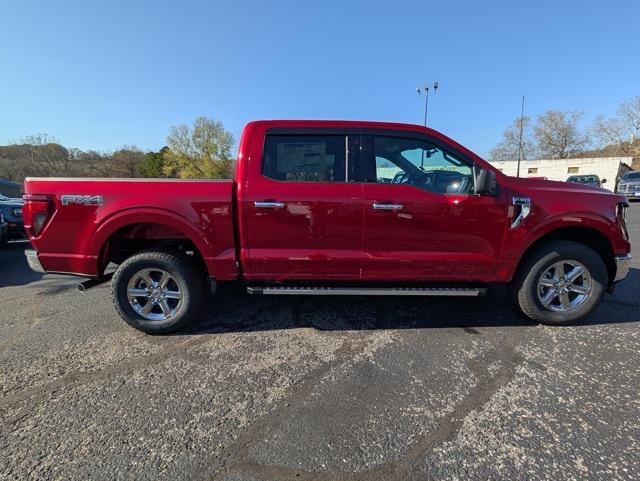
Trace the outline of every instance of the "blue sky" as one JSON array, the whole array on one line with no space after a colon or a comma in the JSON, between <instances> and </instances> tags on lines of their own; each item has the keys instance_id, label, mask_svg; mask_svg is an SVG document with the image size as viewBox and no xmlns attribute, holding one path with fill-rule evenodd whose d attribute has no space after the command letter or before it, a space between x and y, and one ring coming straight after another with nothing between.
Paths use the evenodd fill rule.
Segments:
<instances>
[{"instance_id":1,"label":"blue sky","mask_svg":"<svg viewBox=\"0 0 640 481\"><path fill-rule=\"evenodd\" d=\"M128 143L147 149L161 148L171 125L190 122L200 114L217 118L238 138L245 123L258 118L321 118L381 120L422 123L423 106L414 89L425 81L439 81L440 89L430 102L430 124L484 156L499 139L502 131L519 113L521 94L527 97L527 115L534 116L550 108L586 111L586 123L597 114L612 114L619 102L640 94L640 38L638 32L640 1L545 0L517 1L337 1L201 1L65 1L2 0L0 10L0 144L42 131L54 136L67 146L110 151Z\"/></svg>"}]
</instances>

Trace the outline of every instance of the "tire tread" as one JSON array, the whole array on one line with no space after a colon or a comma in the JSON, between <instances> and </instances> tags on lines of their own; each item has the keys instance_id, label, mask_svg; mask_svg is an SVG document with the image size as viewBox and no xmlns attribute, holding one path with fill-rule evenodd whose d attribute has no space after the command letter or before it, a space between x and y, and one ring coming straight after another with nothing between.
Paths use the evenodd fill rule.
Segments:
<instances>
[{"instance_id":1,"label":"tire tread","mask_svg":"<svg viewBox=\"0 0 640 481\"><path fill-rule=\"evenodd\" d=\"M178 251L171 249L162 249L154 248L141 251L123 261L116 270L111 282L112 301L116 310L122 319L136 329L151 334L164 334L178 330L188 324L201 310L205 292L203 278L201 271L191 259L180 255ZM187 312L182 313L174 322L168 325L156 326L145 322L134 313L129 311L129 306L121 306L118 290L120 282L127 281L121 279L122 273L132 265L146 262L165 264L172 267L174 271L184 278L185 284L189 287Z\"/></svg>"},{"instance_id":2,"label":"tire tread","mask_svg":"<svg viewBox=\"0 0 640 481\"><path fill-rule=\"evenodd\" d=\"M564 325L572 323L591 312L599 303L604 293L607 280L607 273L606 266L601 256L591 248L578 242L562 240L552 240L535 247L533 251L527 255L508 288L512 303L516 306L529 318L540 323L554 325ZM539 306L535 297L532 293L532 281L537 281L537 276L546 258L555 254L559 256L556 261L569 253L585 261L592 277L592 289L596 289L596 302L591 301L588 309L581 311L579 307L568 319L559 319L558 315Z\"/></svg>"}]
</instances>

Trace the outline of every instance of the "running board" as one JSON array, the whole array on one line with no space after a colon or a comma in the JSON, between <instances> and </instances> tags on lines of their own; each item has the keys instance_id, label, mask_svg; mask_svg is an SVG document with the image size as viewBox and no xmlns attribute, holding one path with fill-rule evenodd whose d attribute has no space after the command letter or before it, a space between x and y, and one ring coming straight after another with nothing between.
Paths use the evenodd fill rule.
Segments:
<instances>
[{"instance_id":1,"label":"running board","mask_svg":"<svg viewBox=\"0 0 640 481\"><path fill-rule=\"evenodd\" d=\"M284 287L280 286L272 287L251 287L247 287L247 293L255 295L334 295L357 296L456 296L477 297L486 294L487 288L483 287L479 288L471 287L418 287L396 288L358 287Z\"/></svg>"},{"instance_id":2,"label":"running board","mask_svg":"<svg viewBox=\"0 0 640 481\"><path fill-rule=\"evenodd\" d=\"M88 279L83 281L78 284L78 288L80 292L85 293L89 289L109 281L112 277L114 273L109 273L109 274L102 276Z\"/></svg>"}]
</instances>

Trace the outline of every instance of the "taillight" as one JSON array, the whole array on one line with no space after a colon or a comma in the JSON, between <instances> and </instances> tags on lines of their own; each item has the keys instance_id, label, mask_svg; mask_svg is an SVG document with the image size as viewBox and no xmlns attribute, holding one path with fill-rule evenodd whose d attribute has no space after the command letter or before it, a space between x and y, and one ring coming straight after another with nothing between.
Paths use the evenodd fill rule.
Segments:
<instances>
[{"instance_id":1,"label":"taillight","mask_svg":"<svg viewBox=\"0 0 640 481\"><path fill-rule=\"evenodd\" d=\"M26 194L22 197L25 201L22 212L24 225L26 231L30 237L35 237L39 235L48 219L53 212L53 204L49 195L30 194Z\"/></svg>"}]
</instances>

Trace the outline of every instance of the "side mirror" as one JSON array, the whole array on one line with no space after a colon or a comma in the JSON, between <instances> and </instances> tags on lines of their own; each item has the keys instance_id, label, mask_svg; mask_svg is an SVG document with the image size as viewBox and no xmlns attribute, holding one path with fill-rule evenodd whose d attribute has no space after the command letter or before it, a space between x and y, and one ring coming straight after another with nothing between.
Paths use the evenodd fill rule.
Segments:
<instances>
[{"instance_id":1,"label":"side mirror","mask_svg":"<svg viewBox=\"0 0 640 481\"><path fill-rule=\"evenodd\" d=\"M485 195L495 195L497 192L497 188L496 175L494 171L486 169L477 169L475 191L476 194Z\"/></svg>"},{"instance_id":2,"label":"side mirror","mask_svg":"<svg viewBox=\"0 0 640 481\"><path fill-rule=\"evenodd\" d=\"M605 184L607 181L607 179L602 179L601 182L601 184Z\"/></svg>"}]
</instances>

